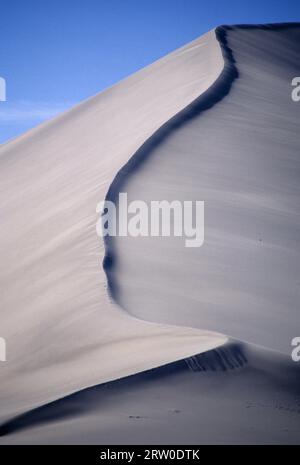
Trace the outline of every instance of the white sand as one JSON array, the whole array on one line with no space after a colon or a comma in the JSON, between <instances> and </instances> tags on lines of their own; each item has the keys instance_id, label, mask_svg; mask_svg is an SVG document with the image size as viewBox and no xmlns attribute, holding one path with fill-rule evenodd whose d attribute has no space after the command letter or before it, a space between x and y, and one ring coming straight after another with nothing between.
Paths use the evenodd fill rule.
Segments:
<instances>
[{"instance_id":1,"label":"white sand","mask_svg":"<svg viewBox=\"0 0 300 465\"><path fill-rule=\"evenodd\" d=\"M1 443L124 443L300 443L299 366L288 357L269 350L276 348L288 353L290 338L300 334L298 305L299 239L299 167L299 138L297 124L300 108L290 98L290 80L298 72L300 27L235 29L227 31L228 44L232 49L239 75L222 97L222 86L231 80L230 66L225 67L220 48L213 31L60 117L5 146L0 152L2 247L1 286L1 335L7 338L8 362L0 366L0 419L9 421L0 429ZM200 106L209 100L214 103L181 123L155 146L133 174L127 171L124 186L133 199L196 199L206 201L206 244L200 249L186 249L180 239L119 239L112 244L118 260L109 272L109 280L117 285L119 307L109 300L105 274L101 265L105 249L95 232L97 202L104 198L116 174L154 132L200 95ZM228 340L219 332L262 345L267 349ZM139 374L111 383L99 384L134 373ZM96 384L100 385L65 397L70 393ZM139 372L173 362L144 374ZM221 89L215 86L221 73ZM200 354L179 362L173 361Z\"/></svg>"},{"instance_id":2,"label":"white sand","mask_svg":"<svg viewBox=\"0 0 300 465\"><path fill-rule=\"evenodd\" d=\"M291 355L291 339L300 334L299 304L300 300L300 249L299 245L300 231L299 203L300 199L299 133L300 105L291 100L291 78L299 74L300 52L300 27L283 29L233 29L227 32L228 45L232 50L239 76L233 83L228 95L210 109L203 112L173 131L152 150L136 172L126 177L121 189L128 192L128 201L135 199L205 200L205 242L203 247L192 249L185 248L183 238L117 238L114 244L118 261L113 277L119 289L118 301L132 314L145 319L214 330Z\"/></svg>"},{"instance_id":3,"label":"white sand","mask_svg":"<svg viewBox=\"0 0 300 465\"><path fill-rule=\"evenodd\" d=\"M11 142L0 149L0 202L1 228L0 233L1 255L0 279L1 307L0 320L1 336L7 340L7 362L0 365L0 419L8 418L15 414L82 388L127 375L215 347L226 341L226 337L211 332L144 323L133 318L110 302L107 293L106 277L102 267L104 247L96 232L96 205L104 198L115 175L148 136L172 116L187 105L216 79L223 67L220 47L213 32L206 35L52 121Z\"/></svg>"},{"instance_id":4,"label":"white sand","mask_svg":"<svg viewBox=\"0 0 300 465\"><path fill-rule=\"evenodd\" d=\"M238 347L247 359L246 365L238 369L226 371L189 371L185 362L176 362L168 366L110 383L95 387L71 396L38 411L30 412L9 426L13 428L5 438L7 444L137 444L300 444L300 407L299 396L300 384L299 371L292 362L288 363L282 357L249 347ZM201 356L197 356L198 362L202 361Z\"/></svg>"}]
</instances>

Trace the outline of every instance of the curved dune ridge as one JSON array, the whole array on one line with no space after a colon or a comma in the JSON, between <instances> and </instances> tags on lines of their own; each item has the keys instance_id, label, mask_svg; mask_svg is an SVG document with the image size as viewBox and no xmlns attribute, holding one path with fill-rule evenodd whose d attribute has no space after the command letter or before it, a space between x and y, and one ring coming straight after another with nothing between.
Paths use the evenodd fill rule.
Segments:
<instances>
[{"instance_id":1,"label":"curved dune ridge","mask_svg":"<svg viewBox=\"0 0 300 465\"><path fill-rule=\"evenodd\" d=\"M299 304L300 299L299 196L299 127L300 107L291 98L291 79L299 74L300 52L300 25L278 25L229 27L218 29L217 33L226 51L226 65L220 78L195 102L168 122L140 148L121 171L116 181L111 187L110 199L116 200L118 192L127 192L128 202L138 199L148 203L152 200L205 200L205 241L202 247L191 249L184 248L183 238L120 237L107 239L115 255L114 266L107 270L109 282L113 283L112 295L128 312L140 318L219 331L238 339L290 354L292 340L300 331Z\"/></svg>"},{"instance_id":2,"label":"curved dune ridge","mask_svg":"<svg viewBox=\"0 0 300 465\"><path fill-rule=\"evenodd\" d=\"M274 348L268 334L266 320L276 319L271 329L287 339L291 325L297 330L296 292L289 280L296 271L297 259L295 207L299 198L296 180L298 139L293 121L300 114L297 106L283 100L282 85L296 67L299 54L299 24L220 27L61 116L9 144L0 151L1 175L4 181L5 202L1 199L1 207L5 220L0 239L3 246L5 267L1 271L1 283L4 302L1 319L10 352L9 361L0 372L1 442L10 443L260 443L300 443L300 380L298 366L285 355L228 338L219 332L273 348L285 349L284 344ZM102 245L95 232L95 206L104 197L115 201L120 190L134 199L187 199L208 200L212 213L208 210L205 245L196 252L171 239L110 238ZM277 257L272 264L282 267L287 279L276 273L260 288L254 279L251 259L269 260L268 252ZM247 293L222 254L225 245L242 267L233 271L245 274L250 286ZM279 306L271 316L268 309L272 303L272 277L286 310L288 322L283 322ZM258 252L244 215L250 212L250 220L262 230L264 248ZM247 135L256 121L254 149L260 148L262 163L258 164L247 144ZM274 98L278 98L283 117L275 121L269 118ZM219 277L224 274L236 282L236 294L229 285L227 294ZM241 207L222 217L223 201ZM230 230L234 216L243 220L245 229ZM272 75L275 91L269 95L263 85ZM262 204L265 223L251 213ZM259 77L250 92L251 69ZM250 181L247 186L243 172L233 166L244 166ZM100 266L103 258L111 299L107 295L106 277ZM281 228L279 237L270 236L270 228ZM258 176L261 170L266 180L265 192ZM256 324L249 324L249 304ZM261 262L257 262L257 273L261 277ZM113 299L129 312L118 309ZM262 137L262 126L270 137ZM237 177L245 190L238 189ZM281 156L288 165L280 164ZM265 54L270 53L268 66Z\"/></svg>"},{"instance_id":3,"label":"curved dune ridge","mask_svg":"<svg viewBox=\"0 0 300 465\"><path fill-rule=\"evenodd\" d=\"M299 372L285 356L241 343L232 342L211 351L140 373L88 388L19 415L1 425L0 433L7 444L145 444L298 444L300 428Z\"/></svg>"},{"instance_id":4,"label":"curved dune ridge","mask_svg":"<svg viewBox=\"0 0 300 465\"><path fill-rule=\"evenodd\" d=\"M227 338L216 332L148 323L128 315L110 300L107 293L106 276L101 266L104 256L104 244L96 234L96 206L104 198L115 175L144 141L166 121L192 101L215 81L224 68L220 47L213 31L162 59L95 97L2 147L0 153L2 194L0 204L3 225L0 232L0 242L2 247L1 288L1 336L6 338L8 361L1 365L0 400L0 419L4 421L16 415L86 387L122 377L214 348L226 342Z\"/></svg>"}]
</instances>

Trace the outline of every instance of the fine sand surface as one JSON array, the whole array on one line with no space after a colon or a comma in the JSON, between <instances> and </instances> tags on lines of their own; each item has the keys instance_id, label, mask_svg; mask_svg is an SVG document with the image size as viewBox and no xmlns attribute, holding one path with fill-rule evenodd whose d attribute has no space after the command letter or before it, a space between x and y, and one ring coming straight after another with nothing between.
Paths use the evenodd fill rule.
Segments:
<instances>
[{"instance_id":1,"label":"fine sand surface","mask_svg":"<svg viewBox=\"0 0 300 465\"><path fill-rule=\"evenodd\" d=\"M213 31L50 122L9 143L0 149L0 204L1 226L0 233L1 255L0 280L1 309L0 334L7 341L7 362L1 364L0 377L0 421L16 414L86 387L158 366L200 352L211 349L225 342L226 336L195 329L177 328L140 321L129 315L109 300L107 289L107 281L102 265L104 254L104 243L96 234L97 204L104 199L116 174L143 142L176 113L185 107L211 85L221 73L224 64L219 44Z\"/></svg>"},{"instance_id":2,"label":"fine sand surface","mask_svg":"<svg viewBox=\"0 0 300 465\"><path fill-rule=\"evenodd\" d=\"M223 348L182 361L116 381L90 388L26 414L3 426L2 433L7 433L6 444L65 444L224 444L276 444L281 443L292 444L299 443L300 387L299 370L295 370L295 364L286 361L283 357L235 343L231 343Z\"/></svg>"},{"instance_id":3,"label":"fine sand surface","mask_svg":"<svg viewBox=\"0 0 300 465\"><path fill-rule=\"evenodd\" d=\"M290 338L300 335L299 300L299 141L298 126L300 106L291 100L291 79L298 74L300 25L218 28L43 126L0 148L1 211L1 336L6 338L8 361L0 365L0 443L96 443L101 444L128 443L300 443L300 367L290 359ZM205 245L198 249L186 249L181 238L119 238L103 242L96 236L96 204L105 198L116 199L119 191L128 192L129 200L205 200ZM105 252L105 275L102 265Z\"/></svg>"},{"instance_id":4,"label":"fine sand surface","mask_svg":"<svg viewBox=\"0 0 300 465\"><path fill-rule=\"evenodd\" d=\"M226 39L235 63L230 62L236 69L229 93L210 109L203 111L200 100L191 118L182 118L173 128L156 135L156 145L142 147L134 156L141 161L118 181L117 190L128 193L128 200L205 200L205 242L201 248L185 248L183 238L118 237L113 242L117 265L108 273L114 284L113 295L128 312L143 319L208 329L221 332L238 339L290 354L292 338L300 334L300 217L299 213L300 191L300 144L299 137L300 107L291 98L291 83L293 76L299 75L300 51L300 26L270 28L237 27L227 30Z\"/></svg>"}]
</instances>

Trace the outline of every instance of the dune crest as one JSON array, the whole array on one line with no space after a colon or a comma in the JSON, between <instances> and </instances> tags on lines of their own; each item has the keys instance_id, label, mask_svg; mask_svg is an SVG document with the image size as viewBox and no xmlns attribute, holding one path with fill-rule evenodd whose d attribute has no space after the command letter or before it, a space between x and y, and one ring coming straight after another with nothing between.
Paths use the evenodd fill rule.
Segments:
<instances>
[{"instance_id":1,"label":"dune crest","mask_svg":"<svg viewBox=\"0 0 300 465\"><path fill-rule=\"evenodd\" d=\"M299 199L298 171L298 131L295 123L300 109L285 99L285 83L298 64L300 24L282 25L219 27L47 124L0 148L1 180L5 194L0 201L4 227L0 232L4 264L0 271L3 306L0 335L6 337L8 363L1 367L0 400L0 434L4 443L99 443L99 434L103 443L130 443L134 434L137 443L299 443L299 368L288 356L262 347L288 352L285 342L297 328L296 289L294 281L299 266L295 214ZM136 198L148 200L156 197L178 199L194 198L208 202L208 242L196 254L172 241L117 238L100 241L95 232L97 203L105 198L114 201L121 190ZM272 88L267 86L270 75L274 79ZM282 114L276 115L279 101Z\"/></svg>"},{"instance_id":2,"label":"dune crest","mask_svg":"<svg viewBox=\"0 0 300 465\"><path fill-rule=\"evenodd\" d=\"M128 202L138 198L146 203L153 199L164 199L168 201L204 200L205 206L205 238L204 245L191 251L183 247L181 238L124 237L109 238L117 265L107 270L109 283L111 277L114 285L113 296L127 311L137 317L163 323L204 328L290 355L292 339L300 333L299 303L300 289L298 278L300 272L299 221L299 131L300 105L292 99L292 79L299 73L300 51L300 24L276 24L275 25L222 27L217 29L217 35L224 46L225 67L219 79L197 100L162 126L136 153L119 174L115 191L127 192Z\"/></svg>"},{"instance_id":3,"label":"dune crest","mask_svg":"<svg viewBox=\"0 0 300 465\"><path fill-rule=\"evenodd\" d=\"M107 293L106 277L102 267L104 244L96 234L96 205L104 198L115 175L144 141L168 120L211 86L222 72L223 62L220 46L212 31L73 109L0 148L0 172L2 192L0 203L2 223L0 241L2 248L0 276L2 304L1 315L1 335L7 341L7 362L1 365L0 400L2 420L86 387L141 371L214 348L227 341L226 336L213 332L144 322L129 315L112 302Z\"/></svg>"}]
</instances>

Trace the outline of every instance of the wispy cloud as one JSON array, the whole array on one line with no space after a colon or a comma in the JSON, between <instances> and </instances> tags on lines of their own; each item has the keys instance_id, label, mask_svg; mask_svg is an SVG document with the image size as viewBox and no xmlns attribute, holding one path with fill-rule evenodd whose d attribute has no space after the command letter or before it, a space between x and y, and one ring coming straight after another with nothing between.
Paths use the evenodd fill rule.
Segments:
<instances>
[{"instance_id":1,"label":"wispy cloud","mask_svg":"<svg viewBox=\"0 0 300 465\"><path fill-rule=\"evenodd\" d=\"M73 106L75 102L40 102L26 101L10 102L6 101L0 103L0 122L3 124L7 123L10 124L12 123L39 122L46 120L60 113Z\"/></svg>"}]
</instances>

